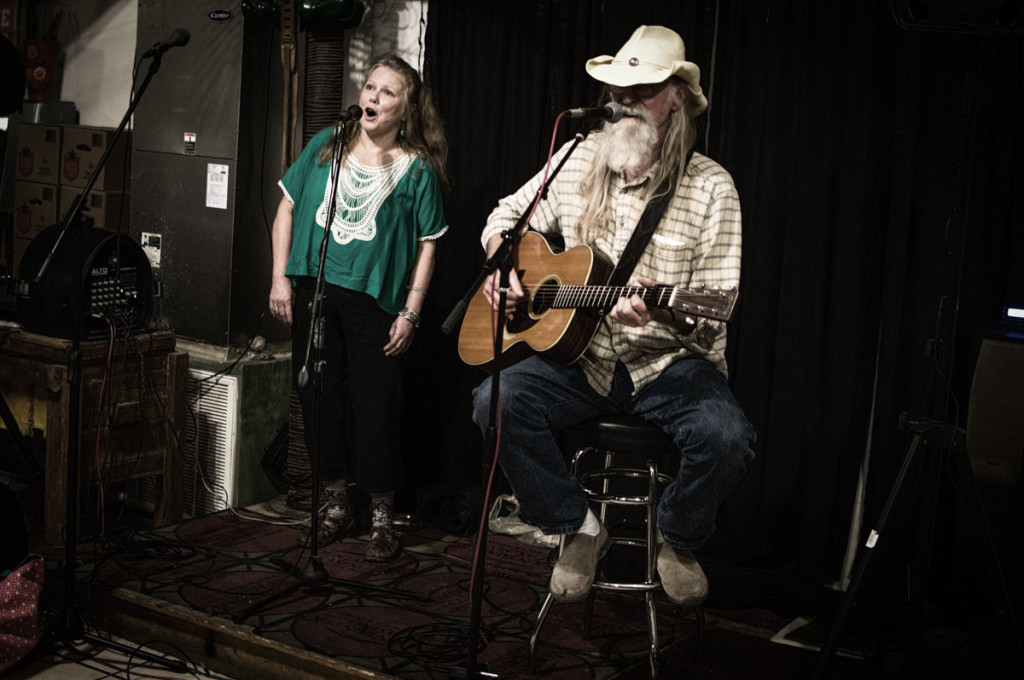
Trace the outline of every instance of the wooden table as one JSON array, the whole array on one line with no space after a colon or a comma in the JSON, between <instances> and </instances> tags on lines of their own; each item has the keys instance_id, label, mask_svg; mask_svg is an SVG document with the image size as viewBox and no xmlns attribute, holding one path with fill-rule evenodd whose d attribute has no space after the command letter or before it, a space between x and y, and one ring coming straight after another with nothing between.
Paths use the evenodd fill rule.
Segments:
<instances>
[{"instance_id":1,"label":"wooden table","mask_svg":"<svg viewBox=\"0 0 1024 680\"><path fill-rule=\"evenodd\" d=\"M126 339L123 335L112 341L82 341L81 346L82 378L80 384L79 478L81 486L114 483L142 477L157 476L154 523L158 527L182 520L182 481L188 354L175 351L175 335L167 331L134 333ZM45 469L44 540L54 544L63 544L65 534L70 400L68 373L72 341L18 330L0 334L0 389L7 400L28 400L40 420L45 409Z\"/></svg>"}]
</instances>

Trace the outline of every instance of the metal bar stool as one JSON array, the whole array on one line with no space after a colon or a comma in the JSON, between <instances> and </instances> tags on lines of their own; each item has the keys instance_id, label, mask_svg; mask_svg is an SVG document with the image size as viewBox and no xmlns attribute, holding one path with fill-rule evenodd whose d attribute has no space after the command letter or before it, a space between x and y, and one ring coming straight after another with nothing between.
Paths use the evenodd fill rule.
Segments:
<instances>
[{"instance_id":1,"label":"metal bar stool","mask_svg":"<svg viewBox=\"0 0 1024 680\"><path fill-rule=\"evenodd\" d=\"M659 471L659 460L663 457L675 457L678 453L670 437L656 427L637 417L626 415L610 415L591 419L565 430L566 442L581 442L571 461L571 471L579 480L591 503L596 505L601 520L609 530L611 547L626 546L644 550L644 578L635 580L610 580L599 565L593 586L586 599L583 631L589 635L597 590L644 592L645 596L649 645L650 675L657 678L659 651L655 597L661 586L656 566L658 546L657 537L657 509L660 488L672 481L672 477ZM609 505L631 506L643 509L643 530L640 536L624 534L607 520ZM542 626L555 599L549 592L540 611L529 642L529 668L533 668L535 650ZM704 643L705 615L699 604L694 610L698 631L699 644ZM602 454L597 467L584 468L592 454ZM558 553L564 549L565 536L561 536ZM629 480L635 480L632 488L625 488ZM628 457L624 464L616 461Z\"/></svg>"}]
</instances>

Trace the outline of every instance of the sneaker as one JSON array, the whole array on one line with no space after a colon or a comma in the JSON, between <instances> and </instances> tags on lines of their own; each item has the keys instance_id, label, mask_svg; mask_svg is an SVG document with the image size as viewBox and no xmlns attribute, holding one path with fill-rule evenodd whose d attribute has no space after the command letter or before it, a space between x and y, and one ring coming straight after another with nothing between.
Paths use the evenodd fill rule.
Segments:
<instances>
[{"instance_id":1,"label":"sneaker","mask_svg":"<svg viewBox=\"0 0 1024 680\"><path fill-rule=\"evenodd\" d=\"M608 550L610 541L609 533L601 523L599 534L595 536L577 533L566 539L566 545L554 567L550 581L550 590L555 599L562 602L570 602L584 599L593 584L598 563Z\"/></svg>"},{"instance_id":2,"label":"sneaker","mask_svg":"<svg viewBox=\"0 0 1024 680\"><path fill-rule=\"evenodd\" d=\"M371 562L386 562L394 560L399 555L401 548L392 526L379 525L372 527L369 543L366 548L365 559Z\"/></svg>"},{"instance_id":3,"label":"sneaker","mask_svg":"<svg viewBox=\"0 0 1024 680\"><path fill-rule=\"evenodd\" d=\"M707 597L709 589L707 578L690 550L677 550L667 543L663 541L657 555L657 569L663 589L671 602L678 605L693 606L699 605Z\"/></svg>"}]
</instances>

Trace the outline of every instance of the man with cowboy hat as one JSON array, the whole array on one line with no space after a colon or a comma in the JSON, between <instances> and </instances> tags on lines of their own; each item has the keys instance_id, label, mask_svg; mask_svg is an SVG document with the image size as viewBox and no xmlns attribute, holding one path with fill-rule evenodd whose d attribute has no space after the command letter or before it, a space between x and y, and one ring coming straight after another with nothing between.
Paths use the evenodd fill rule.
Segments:
<instances>
[{"instance_id":1,"label":"man with cowboy hat","mask_svg":"<svg viewBox=\"0 0 1024 680\"><path fill-rule=\"evenodd\" d=\"M553 433L594 416L618 413L636 414L669 434L680 451L678 474L659 499L657 568L666 594L676 604L696 605L706 597L709 583L691 551L701 546L714 531L717 507L743 474L753 454L754 431L727 385L725 323L647 304L640 295L620 298L602 319L584 354L569 366L535 354L501 372L501 450L498 458L526 519L548 534L571 534L551 576L550 591L563 602L582 599L593 584L597 562L608 548L608 532L590 508L578 481L568 471ZM586 62L587 73L606 85L607 96L624 110L622 118L592 133L574 150L533 215L529 226L541 234L563 240L567 249L584 244L623 266L630 285L648 288L659 283L688 288L738 289L741 257L741 217L739 200L731 176L716 162L694 150L696 139L695 117L707 108L698 66L686 60L684 42L672 29L641 25L615 56L600 56ZM501 202L488 218L481 240L490 255L534 200L545 178L543 171ZM483 428L488 425L490 386L488 378L475 392L474 421ZM645 245L622 257L638 222L654 228ZM507 295L509 311L524 297L514 270ZM483 287L497 309L497 273ZM572 146L567 143L551 160L554 168Z\"/></svg>"}]
</instances>

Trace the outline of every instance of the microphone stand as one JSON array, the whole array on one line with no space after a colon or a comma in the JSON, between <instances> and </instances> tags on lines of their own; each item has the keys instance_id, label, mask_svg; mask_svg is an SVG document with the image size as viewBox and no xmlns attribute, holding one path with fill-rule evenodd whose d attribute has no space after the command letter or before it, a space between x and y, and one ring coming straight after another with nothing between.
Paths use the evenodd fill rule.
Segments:
<instances>
[{"instance_id":1,"label":"microphone stand","mask_svg":"<svg viewBox=\"0 0 1024 680\"><path fill-rule=\"evenodd\" d=\"M441 327L442 332L449 335L464 315L472 298L486 279L510 256L512 248L516 246L525 232L524 225L529 213L524 213L513 228L502 233L503 239L495 253L485 261L481 271L467 290L463 298L459 301L446 318ZM587 135L583 133L577 133L572 145L556 167L534 201L535 204L547 197L548 188L573 152ZM496 348L500 351L500 345Z\"/></svg>"},{"instance_id":2,"label":"microphone stand","mask_svg":"<svg viewBox=\"0 0 1024 680\"><path fill-rule=\"evenodd\" d=\"M429 597L406 591L373 585L350 580L330 578L319 554L319 512L321 485L320 457L323 447L320 429L323 361L321 355L323 336L323 302L325 295L325 265L336 201L343 147L345 142L345 122L352 115L350 110L339 116L336 126L336 142L332 155L329 195L324 232L319 249L319 262L314 294L310 309L310 321L303 364L298 374L297 381L299 390L312 389L311 418L316 445L310 456L310 467L312 479L309 544L309 558L295 582L232 615L234 623L240 623L273 602L305 586L329 583L356 589L427 601ZM289 574L295 570L295 566L276 556L271 560Z\"/></svg>"},{"instance_id":3,"label":"microphone stand","mask_svg":"<svg viewBox=\"0 0 1024 680\"><path fill-rule=\"evenodd\" d=\"M492 256L487 259L474 282L449 314L441 328L444 333L450 333L464 314L470 301L483 283L497 269L499 273L499 296L497 313L497 325L493 341L494 354L488 422L485 434L484 447L485 474L483 507L472 568L471 610L467 638L467 657L465 667L454 667L449 676L456 680L473 680L479 677L497 677L496 675L477 670L477 640L479 639L488 528L486 520L490 503L491 486L487 480L490 473L487 454L492 453L496 459L498 436L496 426L500 396L501 352L506 324L507 295L513 250L527 230L527 220L532 214L532 208L547 196L549 187L569 157L586 135L578 132L572 145L543 185L531 205L531 209L520 216L513 228L501 232L502 240Z\"/></svg>"},{"instance_id":4,"label":"microphone stand","mask_svg":"<svg viewBox=\"0 0 1024 680\"><path fill-rule=\"evenodd\" d=\"M63 610L58 623L59 629L51 632L52 638L48 644L81 640L110 647L130 656L141 657L177 672L187 672L186 664L180 660L163 657L86 632L76 605L76 583L75 576L77 556L80 416L81 392L81 345L83 326L83 314L84 272L82 208L94 184L150 81L161 65L161 53L153 57L147 74L130 104L120 124L112 136L91 177L63 220L61 230L51 250L34 276L33 282L39 284L47 272L65 237L74 229L72 241L76 250L75 267L72 271L71 308L70 312L72 321L71 344L67 365L68 405L66 468L64 596Z\"/></svg>"}]
</instances>

